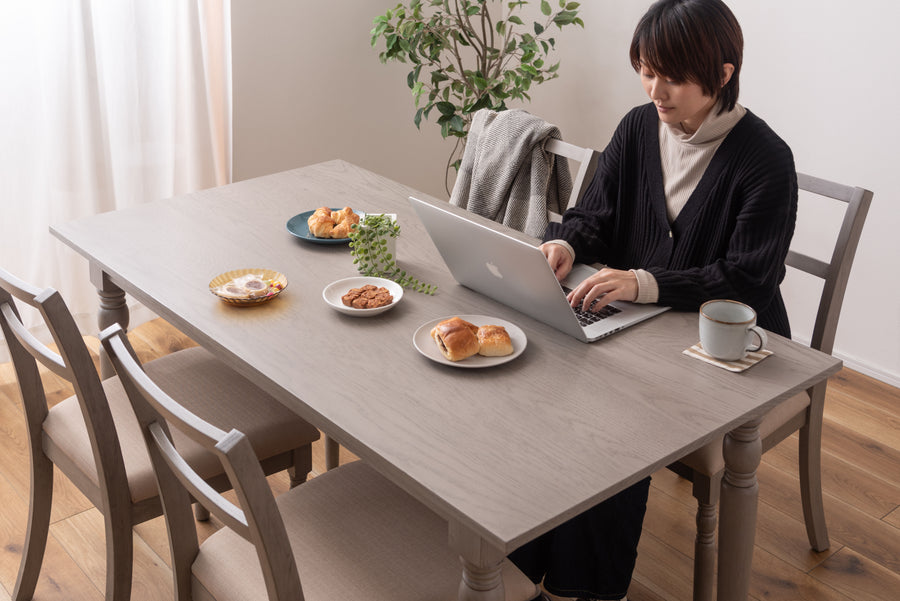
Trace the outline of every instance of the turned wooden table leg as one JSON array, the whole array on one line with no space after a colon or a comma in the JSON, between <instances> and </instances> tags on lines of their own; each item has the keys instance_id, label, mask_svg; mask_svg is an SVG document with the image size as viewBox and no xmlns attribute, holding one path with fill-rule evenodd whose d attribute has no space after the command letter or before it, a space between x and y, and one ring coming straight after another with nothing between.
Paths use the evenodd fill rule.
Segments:
<instances>
[{"instance_id":1,"label":"turned wooden table leg","mask_svg":"<svg viewBox=\"0 0 900 601\"><path fill-rule=\"evenodd\" d=\"M125 292L110 280L108 276L97 266L91 265L90 278L97 290L100 301L98 313L98 326L101 331L113 324L118 323L126 332L129 322L129 312L125 298ZM101 346L100 353L100 375L103 380L115 374L114 369L105 352Z\"/></svg>"},{"instance_id":2,"label":"turned wooden table leg","mask_svg":"<svg viewBox=\"0 0 900 601\"><path fill-rule=\"evenodd\" d=\"M459 553L463 569L458 596L458 601L504 601L505 597L501 569L505 555L499 550L485 542L482 538L460 525L451 522L449 528L449 542L452 548Z\"/></svg>"},{"instance_id":3,"label":"turned wooden table leg","mask_svg":"<svg viewBox=\"0 0 900 601\"><path fill-rule=\"evenodd\" d=\"M760 419L755 419L739 427L726 435L723 444L723 454L725 462L725 471L721 486L719 526L717 596L720 601L735 601L747 599L751 572L757 516L758 491L757 472L761 457L761 442L759 434Z\"/></svg>"}]
</instances>

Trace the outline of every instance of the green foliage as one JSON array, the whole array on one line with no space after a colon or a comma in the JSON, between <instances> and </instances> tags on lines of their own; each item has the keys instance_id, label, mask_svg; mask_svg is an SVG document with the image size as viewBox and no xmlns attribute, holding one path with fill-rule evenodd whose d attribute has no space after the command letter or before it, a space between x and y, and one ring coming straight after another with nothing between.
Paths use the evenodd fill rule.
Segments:
<instances>
[{"instance_id":1,"label":"green foliage","mask_svg":"<svg viewBox=\"0 0 900 601\"><path fill-rule=\"evenodd\" d=\"M358 224L354 224L349 235L351 252L354 264L362 275L391 279L405 288L410 288L432 296L438 287L420 282L420 281L399 268L393 256L387 249L387 239L399 237L400 226L388 216L366 214Z\"/></svg>"},{"instance_id":2,"label":"green foliage","mask_svg":"<svg viewBox=\"0 0 900 601\"><path fill-rule=\"evenodd\" d=\"M483 108L504 111L508 100L530 101L529 92L532 86L558 77L559 62L551 63L547 60L555 45L551 29L572 25L585 26L578 16L579 3L559 0L556 11L548 0L540 0L540 11L545 19L527 24L519 15L528 1L476 0L407 0L374 19L374 27L371 31L371 46L376 47L379 40L384 40L384 50L379 53L380 62L399 61L412 65L406 81L415 99L414 123L418 127L436 111L442 137L465 138L474 112Z\"/></svg>"}]
</instances>

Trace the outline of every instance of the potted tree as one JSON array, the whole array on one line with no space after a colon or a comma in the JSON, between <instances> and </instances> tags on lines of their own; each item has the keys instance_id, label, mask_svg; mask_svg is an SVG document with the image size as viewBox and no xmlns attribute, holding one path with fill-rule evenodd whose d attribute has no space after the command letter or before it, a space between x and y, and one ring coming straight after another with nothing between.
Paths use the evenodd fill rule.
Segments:
<instances>
[{"instance_id":1,"label":"potted tree","mask_svg":"<svg viewBox=\"0 0 900 601\"><path fill-rule=\"evenodd\" d=\"M415 100L414 122L417 127L436 110L439 116L436 121L443 137L456 137L456 143L448 159L445 176L445 187L449 195L450 169L459 167L466 137L473 114L480 109L505 110L507 100L528 101L531 86L558 77L559 64L547 61L555 46L553 31L571 25L584 25L578 14L579 3L559 0L557 9L547 0L540 0L541 18L528 24L521 16L528 1L480 0L405 0L375 19L370 41L373 48L383 39L385 48L379 54L380 62L396 61L407 62L412 66L407 76L407 83Z\"/></svg>"}]
</instances>

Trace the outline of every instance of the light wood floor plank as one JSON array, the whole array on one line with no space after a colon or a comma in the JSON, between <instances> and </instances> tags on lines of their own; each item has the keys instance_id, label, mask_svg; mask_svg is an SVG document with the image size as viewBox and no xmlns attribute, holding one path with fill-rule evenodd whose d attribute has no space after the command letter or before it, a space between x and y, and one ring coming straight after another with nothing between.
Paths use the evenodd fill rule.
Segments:
<instances>
[{"instance_id":1,"label":"light wood floor plank","mask_svg":"<svg viewBox=\"0 0 900 601\"><path fill-rule=\"evenodd\" d=\"M824 499L827 523L832 546L846 546L894 572L900 573L900 530L884 521L863 512L849 504L833 497L826 492ZM760 468L760 488L766 487L771 493L768 497L775 506L782 508L784 512L801 520L800 499L799 491L790 476L763 463Z\"/></svg>"},{"instance_id":2,"label":"light wood floor plank","mask_svg":"<svg viewBox=\"0 0 900 601\"><path fill-rule=\"evenodd\" d=\"M662 599L668 601L686 600L692 598L692 575L693 567L692 558L678 551L669 544L648 532L644 532L641 537L638 549L638 559L635 569L633 579Z\"/></svg>"},{"instance_id":3,"label":"light wood floor plank","mask_svg":"<svg viewBox=\"0 0 900 601\"><path fill-rule=\"evenodd\" d=\"M900 595L900 575L845 547L827 560L820 566L811 572L812 576L857 601L896 601Z\"/></svg>"},{"instance_id":4,"label":"light wood floor plank","mask_svg":"<svg viewBox=\"0 0 900 601\"><path fill-rule=\"evenodd\" d=\"M785 564L802 572L806 572L818 565L833 553L837 546L833 540L830 550L818 553L810 548L804 523L802 517L783 512L779 507L768 502L770 495L760 494L761 499L759 504L756 537L757 548L778 558Z\"/></svg>"},{"instance_id":5,"label":"light wood floor plank","mask_svg":"<svg viewBox=\"0 0 900 601\"><path fill-rule=\"evenodd\" d=\"M35 593L34 601L100 601L103 596L71 557L52 535L48 539L44 563ZM24 542L28 509L27 501L16 494L6 479L0 479L0 564L0 582L7 593L11 594L14 588Z\"/></svg>"},{"instance_id":6,"label":"light wood floor plank","mask_svg":"<svg viewBox=\"0 0 900 601\"><path fill-rule=\"evenodd\" d=\"M829 585L813 578L803 571L789 565L772 555L761 549L757 548L754 554L753 563L753 572L750 585L750 594L756 598L768 601L848 601L854 597L848 597Z\"/></svg>"},{"instance_id":7,"label":"light wood floor plank","mask_svg":"<svg viewBox=\"0 0 900 601\"><path fill-rule=\"evenodd\" d=\"M664 601L664 597L657 594L637 580L633 580L629 589L627 597L629 601Z\"/></svg>"},{"instance_id":8,"label":"light wood floor plank","mask_svg":"<svg viewBox=\"0 0 900 601\"><path fill-rule=\"evenodd\" d=\"M0 471L6 478L10 485L22 499L27 499L30 491L30 457L23 409L18 394L13 402L8 395L0 394L0 449ZM78 513L92 506L90 502L72 483L56 470L54 476L53 504L51 514L51 521L56 521Z\"/></svg>"},{"instance_id":9,"label":"light wood floor plank","mask_svg":"<svg viewBox=\"0 0 900 601\"><path fill-rule=\"evenodd\" d=\"M676 551L688 557L693 557L696 528L695 521L696 505L689 505L661 490L651 487L644 523L643 531L663 540ZM688 494L688 500L693 501L693 497ZM654 480L658 477L654 475Z\"/></svg>"},{"instance_id":10,"label":"light wood floor plank","mask_svg":"<svg viewBox=\"0 0 900 601\"><path fill-rule=\"evenodd\" d=\"M838 422L879 444L892 450L900 452L900 417L892 411L873 403L867 403L861 404L858 399L841 391L834 391L827 398L825 406L825 417L829 420Z\"/></svg>"},{"instance_id":11,"label":"light wood floor plank","mask_svg":"<svg viewBox=\"0 0 900 601\"><path fill-rule=\"evenodd\" d=\"M880 517L900 505L900 483L887 481L847 461L831 452L823 452L822 461L822 470L823 488L836 497L873 516ZM799 479L798 437L794 435L766 453L765 459L767 463Z\"/></svg>"},{"instance_id":12,"label":"light wood floor plank","mask_svg":"<svg viewBox=\"0 0 900 601\"><path fill-rule=\"evenodd\" d=\"M106 572L105 559L104 527L102 514L93 508L52 525L51 533L75 560L81 569L100 591L104 589ZM168 565L149 546L141 537L135 537L133 546L134 566L132 601L156 601L172 597L172 574Z\"/></svg>"},{"instance_id":13,"label":"light wood floor plank","mask_svg":"<svg viewBox=\"0 0 900 601\"><path fill-rule=\"evenodd\" d=\"M861 433L854 430L849 426L832 420L825 420L823 427L822 447L823 451L840 457L847 462L874 476L897 485L900 481L897 474L900 473L900 451L889 446L883 445Z\"/></svg>"},{"instance_id":14,"label":"light wood floor plank","mask_svg":"<svg viewBox=\"0 0 900 601\"><path fill-rule=\"evenodd\" d=\"M828 387L836 392L840 392L858 401L877 408L896 417L900 417L900 390L885 383L850 369L845 369L829 379Z\"/></svg>"},{"instance_id":15,"label":"light wood floor plank","mask_svg":"<svg viewBox=\"0 0 900 601\"><path fill-rule=\"evenodd\" d=\"M900 506L885 516L884 521L900 529Z\"/></svg>"}]
</instances>

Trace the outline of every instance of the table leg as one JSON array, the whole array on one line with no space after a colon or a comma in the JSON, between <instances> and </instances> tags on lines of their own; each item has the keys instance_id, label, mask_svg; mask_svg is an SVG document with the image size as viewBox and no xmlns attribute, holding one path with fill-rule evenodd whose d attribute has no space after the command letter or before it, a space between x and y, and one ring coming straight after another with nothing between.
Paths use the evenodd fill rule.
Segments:
<instances>
[{"instance_id":1,"label":"table leg","mask_svg":"<svg viewBox=\"0 0 900 601\"><path fill-rule=\"evenodd\" d=\"M721 601L745 600L748 596L758 508L758 485L756 472L761 458L761 442L759 434L760 419L755 419L739 427L726 435L723 444L723 454L725 462L725 471L721 486L719 527L717 597Z\"/></svg>"},{"instance_id":2,"label":"table leg","mask_svg":"<svg viewBox=\"0 0 900 601\"><path fill-rule=\"evenodd\" d=\"M91 264L90 278L97 290L100 301L98 313L98 326L101 331L113 324L118 323L126 332L129 322L129 312L125 298L125 292L110 280L108 276L97 266ZM101 346L100 351L100 374L102 380L114 375L114 369L105 352Z\"/></svg>"},{"instance_id":3,"label":"table leg","mask_svg":"<svg viewBox=\"0 0 900 601\"><path fill-rule=\"evenodd\" d=\"M490 545L480 537L458 523L451 522L449 526L449 542L452 548L458 552L463 566L463 571L458 594L458 601L504 601L505 595L501 571L502 565L505 555L498 549Z\"/></svg>"}]
</instances>

